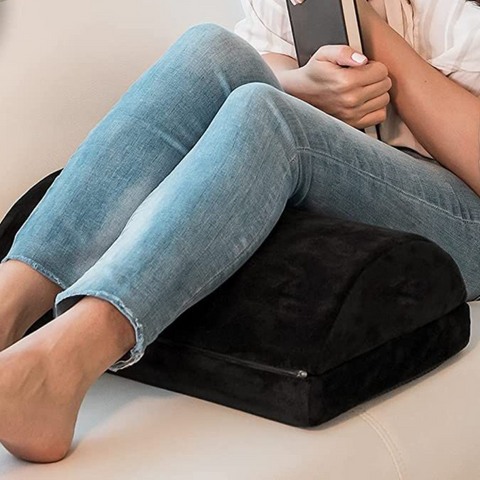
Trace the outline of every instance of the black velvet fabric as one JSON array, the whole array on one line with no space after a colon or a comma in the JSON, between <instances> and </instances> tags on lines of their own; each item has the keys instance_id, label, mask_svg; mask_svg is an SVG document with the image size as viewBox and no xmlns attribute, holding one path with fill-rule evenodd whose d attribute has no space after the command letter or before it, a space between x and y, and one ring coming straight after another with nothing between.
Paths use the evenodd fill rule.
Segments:
<instances>
[{"instance_id":1,"label":"black velvet fabric","mask_svg":"<svg viewBox=\"0 0 480 480\"><path fill-rule=\"evenodd\" d=\"M11 208L0 224L0 259L3 259L7 254L13 242L16 233L24 223L35 207L43 197L48 189L52 184L57 176L61 173L61 170L57 170L46 177L37 183L24 194Z\"/></svg>"},{"instance_id":2,"label":"black velvet fabric","mask_svg":"<svg viewBox=\"0 0 480 480\"><path fill-rule=\"evenodd\" d=\"M287 208L268 237L250 259L217 289L184 312L147 349L145 355L137 364L113 374L190 395L291 425L306 427L322 424L360 403L428 372L465 347L470 337L470 314L464 281L454 259L435 243L417 234L332 218L299 209ZM59 172L55 172L31 189L12 209L0 225L0 254L5 255L14 235ZM27 334L52 319L50 311Z\"/></svg>"}]
</instances>

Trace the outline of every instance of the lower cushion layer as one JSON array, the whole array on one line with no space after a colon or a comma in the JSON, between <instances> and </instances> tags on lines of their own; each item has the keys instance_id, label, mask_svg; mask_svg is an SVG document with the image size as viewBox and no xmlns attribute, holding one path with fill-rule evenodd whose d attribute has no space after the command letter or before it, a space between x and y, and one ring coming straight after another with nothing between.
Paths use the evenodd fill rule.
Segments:
<instances>
[{"instance_id":1,"label":"lower cushion layer","mask_svg":"<svg viewBox=\"0 0 480 480\"><path fill-rule=\"evenodd\" d=\"M277 369L271 366L242 361L234 358L159 338L148 348L144 357L140 362L126 369L109 373L217 403L290 425L301 427L318 426L357 405L414 379L433 369L464 348L468 343L470 336L469 305L464 303L448 314L409 333L400 336L380 346L320 375L311 375L307 372Z\"/></svg>"}]
</instances>

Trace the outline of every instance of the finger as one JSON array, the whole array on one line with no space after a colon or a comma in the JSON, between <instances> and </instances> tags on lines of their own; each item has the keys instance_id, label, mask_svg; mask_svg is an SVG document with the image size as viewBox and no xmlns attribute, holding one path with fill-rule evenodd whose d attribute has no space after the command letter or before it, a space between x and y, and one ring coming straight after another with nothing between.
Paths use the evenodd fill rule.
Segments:
<instances>
[{"instance_id":1,"label":"finger","mask_svg":"<svg viewBox=\"0 0 480 480\"><path fill-rule=\"evenodd\" d=\"M368 64L364 65L359 68L352 70L352 75L358 77L358 84L364 86L370 85L381 81L388 77L388 69L384 63L374 61L370 61Z\"/></svg>"},{"instance_id":2,"label":"finger","mask_svg":"<svg viewBox=\"0 0 480 480\"><path fill-rule=\"evenodd\" d=\"M386 108L384 108L373 112L372 112L363 117L357 124L357 128L365 129L365 128L376 125L382 123L386 120Z\"/></svg>"},{"instance_id":3,"label":"finger","mask_svg":"<svg viewBox=\"0 0 480 480\"><path fill-rule=\"evenodd\" d=\"M353 67L365 66L368 60L366 57L347 45L324 45L317 50L313 56L314 59L321 61L328 61L340 66L355 66Z\"/></svg>"},{"instance_id":4,"label":"finger","mask_svg":"<svg viewBox=\"0 0 480 480\"><path fill-rule=\"evenodd\" d=\"M366 102L361 106L357 110L360 118L362 118L370 113L374 112L383 108L387 106L390 102L390 96L387 92L383 94Z\"/></svg>"},{"instance_id":5,"label":"finger","mask_svg":"<svg viewBox=\"0 0 480 480\"><path fill-rule=\"evenodd\" d=\"M366 86L360 87L360 101L364 103L370 100L380 96L384 94L390 90L392 86L392 82L390 77L386 77L386 78L376 83L371 84Z\"/></svg>"}]
</instances>

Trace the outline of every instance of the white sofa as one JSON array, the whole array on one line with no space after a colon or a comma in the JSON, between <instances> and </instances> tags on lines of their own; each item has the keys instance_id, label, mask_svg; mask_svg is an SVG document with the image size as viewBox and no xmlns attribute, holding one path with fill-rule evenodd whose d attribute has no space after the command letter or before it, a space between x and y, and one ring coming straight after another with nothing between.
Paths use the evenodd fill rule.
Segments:
<instances>
[{"instance_id":1,"label":"white sofa","mask_svg":"<svg viewBox=\"0 0 480 480\"><path fill-rule=\"evenodd\" d=\"M117 479L252 480L480 480L480 326L480 303L471 303L473 334L469 346L457 356L426 376L363 405L318 428L298 429L218 405L105 374L91 390L81 410L72 452L64 461L50 465L30 465L16 460L0 447L0 477L5 480L113 478ZM210 21L232 27L242 15L238 0L129 0L5 0L0 6L0 219L18 197L45 175L63 166L87 134L135 79L191 24Z\"/></svg>"}]
</instances>

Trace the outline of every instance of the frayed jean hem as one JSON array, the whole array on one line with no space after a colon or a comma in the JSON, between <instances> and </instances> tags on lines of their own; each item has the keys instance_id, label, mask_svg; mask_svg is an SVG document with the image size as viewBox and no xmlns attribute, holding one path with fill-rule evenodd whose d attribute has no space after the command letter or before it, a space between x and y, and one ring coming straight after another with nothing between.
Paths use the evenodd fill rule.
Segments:
<instances>
[{"instance_id":1,"label":"frayed jean hem","mask_svg":"<svg viewBox=\"0 0 480 480\"><path fill-rule=\"evenodd\" d=\"M144 330L143 326L130 309L117 297L105 291L85 290L77 290L72 289L69 291L65 291L58 294L55 300L54 311L54 318L56 318L70 308L82 298L85 296L93 296L107 301L115 306L129 321L135 332L136 342L133 348L128 351L124 356L109 367L108 370L114 372L128 367L136 363L143 357L146 348ZM72 299L74 297L79 297L76 301L64 302L68 299Z\"/></svg>"},{"instance_id":2,"label":"frayed jean hem","mask_svg":"<svg viewBox=\"0 0 480 480\"><path fill-rule=\"evenodd\" d=\"M8 260L14 260L19 261L28 265L37 271L64 290L67 288L67 284L49 270L44 267L40 264L28 257L21 255L8 255L2 259L0 263L1 264L5 263Z\"/></svg>"}]
</instances>

